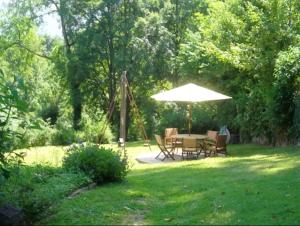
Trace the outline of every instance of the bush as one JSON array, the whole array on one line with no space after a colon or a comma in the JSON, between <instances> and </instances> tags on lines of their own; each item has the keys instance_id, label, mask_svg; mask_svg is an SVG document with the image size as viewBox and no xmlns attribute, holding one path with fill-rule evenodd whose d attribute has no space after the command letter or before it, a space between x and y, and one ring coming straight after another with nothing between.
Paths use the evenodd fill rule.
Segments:
<instances>
[{"instance_id":1,"label":"bush","mask_svg":"<svg viewBox=\"0 0 300 226\"><path fill-rule=\"evenodd\" d=\"M70 120L67 118L62 117L60 118L59 118L53 132L51 136L51 144L54 145L69 145L75 142L76 140L76 133L72 126L71 120Z\"/></svg>"},{"instance_id":2,"label":"bush","mask_svg":"<svg viewBox=\"0 0 300 226\"><path fill-rule=\"evenodd\" d=\"M78 134L79 137L84 141L94 143L99 143L101 140L101 143L109 143L113 138L113 137L109 124L108 124L104 133L105 134L101 134L104 126L106 123L106 117L102 114L104 113L96 112L83 112L82 114L81 125L81 129Z\"/></svg>"},{"instance_id":3,"label":"bush","mask_svg":"<svg viewBox=\"0 0 300 226\"><path fill-rule=\"evenodd\" d=\"M75 131L72 126L72 121L69 115L64 115L58 118L57 122L51 134L51 139L50 143L53 145L69 145L73 143L81 142L86 141L84 142L98 143L103 128L105 117L102 117L100 113L89 113L83 112L81 121L80 130ZM109 142L114 138L111 131L109 125L108 125L106 130L101 141L104 143Z\"/></svg>"},{"instance_id":4,"label":"bush","mask_svg":"<svg viewBox=\"0 0 300 226\"><path fill-rule=\"evenodd\" d=\"M38 114L44 121L49 121L51 125L55 125L55 124L57 121L59 114L59 107L57 103L52 103L50 102L39 111Z\"/></svg>"},{"instance_id":5,"label":"bush","mask_svg":"<svg viewBox=\"0 0 300 226\"><path fill-rule=\"evenodd\" d=\"M22 144L19 145L18 148L22 148L39 146L43 146L47 145L51 143L51 137L54 131L55 131L51 126L49 122L46 122L41 119L37 118L35 121L36 126L31 128L26 131L24 138L22 141Z\"/></svg>"},{"instance_id":6,"label":"bush","mask_svg":"<svg viewBox=\"0 0 300 226\"><path fill-rule=\"evenodd\" d=\"M63 166L67 169L76 172L83 172L90 176L91 179L98 184L102 184L106 182L118 181L124 179L128 171L128 165L126 156L122 157L120 153L115 153L112 149L108 149L94 145L88 145L86 146L74 146L70 148L69 152L63 160Z\"/></svg>"},{"instance_id":7,"label":"bush","mask_svg":"<svg viewBox=\"0 0 300 226\"><path fill-rule=\"evenodd\" d=\"M68 172L61 168L55 168L48 166L36 165L34 166L23 166L10 171L12 172L10 178L6 180L1 189L3 195L0 198L0 204L10 203L12 205L22 209L24 213L26 222L31 225L35 221L41 218L45 211L50 207L56 204L66 196L76 189L90 183L90 179L83 173L79 174Z\"/></svg>"},{"instance_id":8,"label":"bush","mask_svg":"<svg viewBox=\"0 0 300 226\"><path fill-rule=\"evenodd\" d=\"M74 130L71 128L61 128L59 129L55 129L55 130L51 137L51 144L54 145L69 145L75 142L76 141L76 137L75 130Z\"/></svg>"}]
</instances>

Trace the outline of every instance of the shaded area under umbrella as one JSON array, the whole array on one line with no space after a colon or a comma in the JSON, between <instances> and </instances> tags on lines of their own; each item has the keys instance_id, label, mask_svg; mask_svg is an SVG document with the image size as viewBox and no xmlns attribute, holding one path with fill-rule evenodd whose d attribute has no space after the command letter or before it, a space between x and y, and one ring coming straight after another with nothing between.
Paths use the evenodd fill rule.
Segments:
<instances>
[{"instance_id":1,"label":"shaded area under umbrella","mask_svg":"<svg viewBox=\"0 0 300 226\"><path fill-rule=\"evenodd\" d=\"M189 119L189 135L191 132L191 128L192 108L192 104L194 103L210 101L217 100L231 99L231 97L222 94L206 88L190 83L188 84L184 85L170 90L159 93L152 96L151 97L159 101L179 102L183 102L188 103Z\"/></svg>"}]
</instances>

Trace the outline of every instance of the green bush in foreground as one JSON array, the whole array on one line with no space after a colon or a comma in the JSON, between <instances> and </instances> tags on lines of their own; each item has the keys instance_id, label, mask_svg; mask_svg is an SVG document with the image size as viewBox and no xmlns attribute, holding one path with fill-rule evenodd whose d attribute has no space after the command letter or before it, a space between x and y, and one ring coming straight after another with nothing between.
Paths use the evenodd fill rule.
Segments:
<instances>
[{"instance_id":1,"label":"green bush in foreground","mask_svg":"<svg viewBox=\"0 0 300 226\"><path fill-rule=\"evenodd\" d=\"M106 182L119 181L125 178L128 171L128 164L126 156L125 157L121 157L120 153L115 152L111 149L109 149L95 145L89 145L85 146L74 146L70 149L68 154L63 160L63 165L66 169L77 172L83 172L91 177L92 180L98 184L102 184Z\"/></svg>"},{"instance_id":2,"label":"green bush in foreground","mask_svg":"<svg viewBox=\"0 0 300 226\"><path fill-rule=\"evenodd\" d=\"M11 171L11 176L5 182L5 183L1 188L2 195L0 197L0 205L9 204L22 209L27 223L31 224L42 217L46 210L50 211L50 207L55 205L73 191L91 182L89 178L83 173L79 174L77 173L67 172L61 168L54 168L50 166L40 165L33 166L22 166Z\"/></svg>"}]
</instances>

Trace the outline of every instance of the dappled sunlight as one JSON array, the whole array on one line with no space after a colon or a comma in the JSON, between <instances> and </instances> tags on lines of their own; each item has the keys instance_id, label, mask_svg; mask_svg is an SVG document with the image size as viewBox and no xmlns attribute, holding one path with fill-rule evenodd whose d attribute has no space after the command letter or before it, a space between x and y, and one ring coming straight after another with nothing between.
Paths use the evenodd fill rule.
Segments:
<instances>
[{"instance_id":1,"label":"dappled sunlight","mask_svg":"<svg viewBox=\"0 0 300 226\"><path fill-rule=\"evenodd\" d=\"M279 160L275 158L270 158L272 159L268 159L268 161L265 161L260 164L254 165L249 166L249 170L256 173L256 174L265 175L272 174L276 174L282 171L285 171L295 169L300 167L300 160L286 159L281 159Z\"/></svg>"},{"instance_id":2,"label":"dappled sunlight","mask_svg":"<svg viewBox=\"0 0 300 226\"><path fill-rule=\"evenodd\" d=\"M207 213L207 215L203 216L203 218L198 221L202 224L207 224L214 225L219 224L217 225L232 224L240 224L240 220L238 218L235 223L234 221L233 223L232 219L236 218L236 214L234 211L224 210L224 207L219 205L214 208L217 209L217 210L212 213Z\"/></svg>"},{"instance_id":3,"label":"dappled sunlight","mask_svg":"<svg viewBox=\"0 0 300 226\"><path fill-rule=\"evenodd\" d=\"M131 188L127 190L122 192L123 195L129 196L133 198L145 198L150 197L151 199L151 192L147 192L138 190Z\"/></svg>"}]
</instances>

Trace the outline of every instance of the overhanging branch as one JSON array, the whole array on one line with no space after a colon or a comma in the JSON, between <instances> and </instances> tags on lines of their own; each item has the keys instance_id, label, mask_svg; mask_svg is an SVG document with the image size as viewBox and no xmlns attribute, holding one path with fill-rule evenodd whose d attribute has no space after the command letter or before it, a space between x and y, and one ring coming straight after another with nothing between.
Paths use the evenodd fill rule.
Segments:
<instances>
[{"instance_id":1,"label":"overhanging branch","mask_svg":"<svg viewBox=\"0 0 300 226\"><path fill-rule=\"evenodd\" d=\"M32 54L33 54L40 57L50 60L52 60L52 58L44 54L36 52L33 50L27 47L21 43L19 42L15 42L10 44L4 48L4 51L14 46L18 46L20 48L24 49Z\"/></svg>"}]
</instances>

